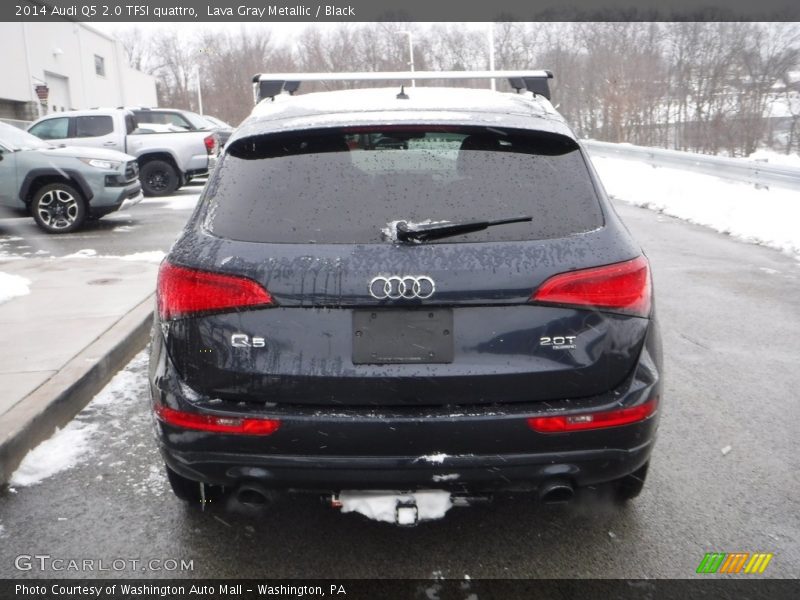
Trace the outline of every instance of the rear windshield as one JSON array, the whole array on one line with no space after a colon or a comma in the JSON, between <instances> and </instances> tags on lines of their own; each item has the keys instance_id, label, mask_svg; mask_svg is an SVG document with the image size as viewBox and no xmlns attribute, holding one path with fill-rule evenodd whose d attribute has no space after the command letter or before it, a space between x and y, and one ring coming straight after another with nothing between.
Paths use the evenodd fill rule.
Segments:
<instances>
[{"instance_id":1,"label":"rear windshield","mask_svg":"<svg viewBox=\"0 0 800 600\"><path fill-rule=\"evenodd\" d=\"M532 221L502 225L429 243L532 240L562 237L599 228L603 224L601 209L585 163L575 141L562 135L494 128L416 126L412 125L300 131L244 138L229 147L207 189L206 227L215 235L235 240L280 243L376 243L392 240L392 229L397 221L419 224L445 221L453 223L531 216Z\"/></svg>"}]
</instances>

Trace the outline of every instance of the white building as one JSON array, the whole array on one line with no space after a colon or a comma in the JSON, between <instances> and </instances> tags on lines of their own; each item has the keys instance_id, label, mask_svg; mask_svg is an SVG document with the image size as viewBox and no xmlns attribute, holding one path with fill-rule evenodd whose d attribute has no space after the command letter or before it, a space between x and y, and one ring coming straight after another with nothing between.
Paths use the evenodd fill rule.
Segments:
<instances>
[{"instance_id":1,"label":"white building","mask_svg":"<svg viewBox=\"0 0 800 600\"><path fill-rule=\"evenodd\" d=\"M0 22L0 54L3 58L0 70L0 118L26 120L33 120L44 114L66 110L129 105L157 106L155 78L127 66L124 48L119 41L83 23L61 21L36 23L28 22ZM36 91L45 92L46 85L47 100L41 102Z\"/></svg>"}]
</instances>

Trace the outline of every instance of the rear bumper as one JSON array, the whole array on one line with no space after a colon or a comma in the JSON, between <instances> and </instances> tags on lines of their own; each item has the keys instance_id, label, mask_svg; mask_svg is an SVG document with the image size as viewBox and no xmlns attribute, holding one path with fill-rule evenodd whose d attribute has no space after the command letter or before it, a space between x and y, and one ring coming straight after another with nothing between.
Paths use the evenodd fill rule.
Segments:
<instances>
[{"instance_id":1,"label":"rear bumper","mask_svg":"<svg viewBox=\"0 0 800 600\"><path fill-rule=\"evenodd\" d=\"M526 420L530 417L609 410L639 405L654 397L661 398L660 349L657 329L652 329L633 373L616 389L592 398L518 404L476 406L323 408L307 406L239 404L204 398L193 398L168 357L160 332L155 335L151 347L150 378L152 400L176 410L223 416L280 419L279 430L268 436L233 435L182 429L155 419L155 432L164 460L174 471L192 480L233 487L256 479L264 487L326 493L350 489L446 489L456 492L533 491L549 480L566 479L575 487L598 485L631 474L648 461L654 445L662 403L650 417L629 425L566 433L542 433L531 430Z\"/></svg>"},{"instance_id":2,"label":"rear bumper","mask_svg":"<svg viewBox=\"0 0 800 600\"><path fill-rule=\"evenodd\" d=\"M401 490L444 489L459 492L484 493L507 491L533 492L548 480L565 479L579 487L590 486L618 479L638 469L649 459L653 443L652 439L638 447L627 449L594 449L555 453L541 453L510 455L460 455L443 457L433 462L413 456L309 456L176 451L168 445L162 445L162 455L170 468L187 478L227 486L236 486L245 481L257 481L267 488L289 489L323 493L334 493L344 489L373 490L397 489Z\"/></svg>"}]
</instances>

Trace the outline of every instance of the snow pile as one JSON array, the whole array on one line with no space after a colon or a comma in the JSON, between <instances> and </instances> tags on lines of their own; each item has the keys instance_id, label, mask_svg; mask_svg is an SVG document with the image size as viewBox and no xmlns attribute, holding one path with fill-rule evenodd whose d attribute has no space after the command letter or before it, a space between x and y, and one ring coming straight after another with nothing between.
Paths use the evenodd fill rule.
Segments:
<instances>
[{"instance_id":1,"label":"snow pile","mask_svg":"<svg viewBox=\"0 0 800 600\"><path fill-rule=\"evenodd\" d=\"M195 208L199 199L202 188L198 187L195 189L187 189L185 194L182 189L178 194L170 196L165 196L146 199L142 201L142 205L149 203L156 203L161 204L165 208L178 211L183 210L190 210Z\"/></svg>"},{"instance_id":2,"label":"snow pile","mask_svg":"<svg viewBox=\"0 0 800 600\"><path fill-rule=\"evenodd\" d=\"M786 166L800 168L800 154L795 153L791 154L779 153L771 150L761 149L749 155L747 160L762 162L773 165Z\"/></svg>"},{"instance_id":3,"label":"snow pile","mask_svg":"<svg viewBox=\"0 0 800 600\"><path fill-rule=\"evenodd\" d=\"M452 474L433 475L431 479L435 482L439 482L454 481L460 479L460 474L456 473L450 473Z\"/></svg>"},{"instance_id":4,"label":"snow pile","mask_svg":"<svg viewBox=\"0 0 800 600\"><path fill-rule=\"evenodd\" d=\"M17 236L1 237L0 240L0 260L21 260L25 257L10 253L6 250L7 242L17 241L21 241L23 238ZM2 289L1 285L0 289Z\"/></svg>"},{"instance_id":5,"label":"snow pile","mask_svg":"<svg viewBox=\"0 0 800 600\"><path fill-rule=\"evenodd\" d=\"M95 450L92 444L100 433L98 424L89 421L103 421L105 429L123 426L113 420L115 408L121 404L132 404L140 401L142 392L142 380L130 369L143 366L148 360L147 351L141 351L125 369L116 374L81 413L63 429L59 430L49 439L40 444L26 455L19 467L11 476L10 485L23 487L35 485L54 475L83 463ZM95 414L95 408L104 412L99 415ZM129 443L125 439L120 439L120 443Z\"/></svg>"},{"instance_id":6,"label":"snow pile","mask_svg":"<svg viewBox=\"0 0 800 600\"><path fill-rule=\"evenodd\" d=\"M409 230L416 231L427 225L437 225L439 224L450 223L450 221L433 221L429 219L417 222L413 222L406 219L399 219L387 223L386 227L382 228L381 232L386 240L393 242L398 241L398 236L397 227L398 223L405 222Z\"/></svg>"},{"instance_id":7,"label":"snow pile","mask_svg":"<svg viewBox=\"0 0 800 600\"><path fill-rule=\"evenodd\" d=\"M165 256L165 252L161 250L148 251L138 252L126 255L99 255L95 249L83 249L73 253L59 258L92 258L115 259L128 261L149 262L159 264Z\"/></svg>"},{"instance_id":8,"label":"snow pile","mask_svg":"<svg viewBox=\"0 0 800 600\"><path fill-rule=\"evenodd\" d=\"M101 258L116 258L128 261L138 261L155 263L159 263L165 258L165 252L159 250L154 251L148 251L119 256L104 256Z\"/></svg>"},{"instance_id":9,"label":"snow pile","mask_svg":"<svg viewBox=\"0 0 800 600\"><path fill-rule=\"evenodd\" d=\"M417 507L419 521L441 519L452 506L450 493L442 490L429 490L410 493L377 491L342 491L338 498L342 504L341 509L342 513L357 512L373 520L392 523L396 522L398 504L415 503ZM402 524L412 524L407 522Z\"/></svg>"},{"instance_id":10,"label":"snow pile","mask_svg":"<svg viewBox=\"0 0 800 600\"><path fill-rule=\"evenodd\" d=\"M97 256L97 251L93 249L82 249L74 253L62 256L61 258L91 258Z\"/></svg>"},{"instance_id":11,"label":"snow pile","mask_svg":"<svg viewBox=\"0 0 800 600\"><path fill-rule=\"evenodd\" d=\"M651 209L726 233L743 240L776 248L800 258L800 202L796 191L781 188L759 189L746 183L726 181L715 177L668 168L655 168L644 163L617 158L593 157L592 160L609 194L613 197L629 203Z\"/></svg>"},{"instance_id":12,"label":"snow pile","mask_svg":"<svg viewBox=\"0 0 800 600\"><path fill-rule=\"evenodd\" d=\"M49 477L77 465L84 459L90 448L90 438L97 429L97 425L76 421L71 422L63 430L58 430L54 436L43 442L27 454L17 470L13 473L10 481L11 485L23 487L37 484Z\"/></svg>"},{"instance_id":13,"label":"snow pile","mask_svg":"<svg viewBox=\"0 0 800 600\"><path fill-rule=\"evenodd\" d=\"M0 272L0 303L5 302L15 297L27 295L30 293L30 280L16 275Z\"/></svg>"},{"instance_id":14,"label":"snow pile","mask_svg":"<svg viewBox=\"0 0 800 600\"><path fill-rule=\"evenodd\" d=\"M422 461L437 464L442 464L447 457L448 459L448 455L443 453L438 453L434 454L428 455L418 457L415 461L416 462Z\"/></svg>"},{"instance_id":15,"label":"snow pile","mask_svg":"<svg viewBox=\"0 0 800 600\"><path fill-rule=\"evenodd\" d=\"M139 401L138 388L142 386L142 378L134 371L148 363L148 355L146 351L142 351L135 356L125 368L116 373L108 384L96 395L88 406L92 408L104 408L116 404L125 404Z\"/></svg>"}]
</instances>

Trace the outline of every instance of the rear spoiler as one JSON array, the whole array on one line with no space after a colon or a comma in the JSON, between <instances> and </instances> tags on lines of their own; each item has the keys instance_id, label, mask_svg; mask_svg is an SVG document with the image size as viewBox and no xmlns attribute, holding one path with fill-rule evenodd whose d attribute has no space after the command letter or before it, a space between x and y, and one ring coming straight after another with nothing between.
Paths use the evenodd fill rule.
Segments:
<instances>
[{"instance_id":1,"label":"rear spoiler","mask_svg":"<svg viewBox=\"0 0 800 600\"><path fill-rule=\"evenodd\" d=\"M511 86L518 92L523 89L544 97L550 100L549 79L554 78L551 70L503 70L499 71L413 71L379 72L327 73L263 73L252 76L255 104L266 98L273 99L284 91L293 94L298 90L302 82L321 81L395 81L418 80L492 79L507 78Z\"/></svg>"}]
</instances>

